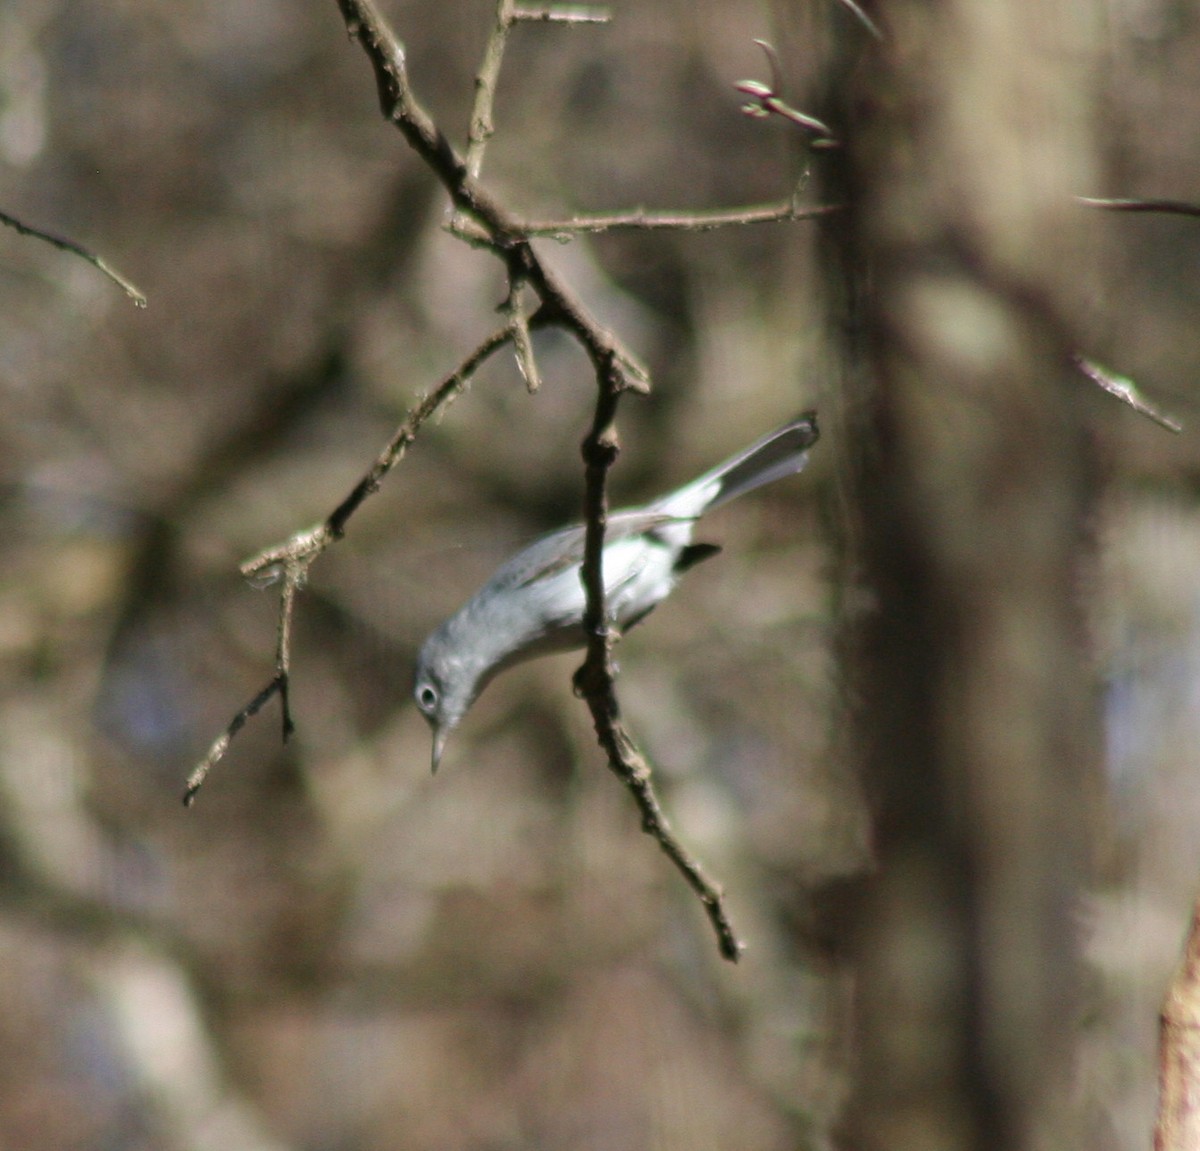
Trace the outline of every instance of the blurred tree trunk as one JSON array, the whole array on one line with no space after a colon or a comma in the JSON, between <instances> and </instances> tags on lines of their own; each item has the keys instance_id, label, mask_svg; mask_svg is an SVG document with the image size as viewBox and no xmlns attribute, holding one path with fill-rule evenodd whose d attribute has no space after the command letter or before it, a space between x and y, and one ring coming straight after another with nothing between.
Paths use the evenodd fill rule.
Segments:
<instances>
[{"instance_id":1,"label":"blurred tree trunk","mask_svg":"<svg viewBox=\"0 0 1200 1151\"><path fill-rule=\"evenodd\" d=\"M860 977L858 1100L847 1145L893 1151L1076 1144L1066 1097L1075 1027L1076 907L1085 852L1088 771L1098 743L1077 583L1092 492L1083 422L1091 398L1068 366L1091 277L1084 245L1087 222L1071 197L1098 185L1093 125L1092 51L1098 13L1066 0L901 0L876 7L887 35L842 78L847 213L837 238L854 283L852 315L860 346L842 427L859 460L855 497L863 515L856 549L875 599L854 640L858 738L876 811L878 870L855 914Z\"/></svg>"}]
</instances>

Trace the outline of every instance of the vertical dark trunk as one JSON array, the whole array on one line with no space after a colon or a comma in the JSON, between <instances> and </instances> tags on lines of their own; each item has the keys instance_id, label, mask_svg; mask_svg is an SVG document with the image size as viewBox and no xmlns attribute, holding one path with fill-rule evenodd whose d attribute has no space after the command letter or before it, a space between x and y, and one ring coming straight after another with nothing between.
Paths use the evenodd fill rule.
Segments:
<instances>
[{"instance_id":1,"label":"vertical dark trunk","mask_svg":"<svg viewBox=\"0 0 1200 1151\"><path fill-rule=\"evenodd\" d=\"M847 1145L893 1151L1073 1144L1065 1099L1074 1025L1076 908L1084 854L1087 778L1097 739L1077 582L1092 491L1083 424L1085 385L1068 368L1089 276L1076 193L1095 185L1090 37L1097 14L1062 0L900 0L878 7L886 38L858 60L843 88L847 214L836 239L852 276L859 341L842 431L861 463L854 487L862 519L855 547L874 600L856 633L854 673L862 757L876 808L878 869L858 910L860 1085Z\"/></svg>"}]
</instances>

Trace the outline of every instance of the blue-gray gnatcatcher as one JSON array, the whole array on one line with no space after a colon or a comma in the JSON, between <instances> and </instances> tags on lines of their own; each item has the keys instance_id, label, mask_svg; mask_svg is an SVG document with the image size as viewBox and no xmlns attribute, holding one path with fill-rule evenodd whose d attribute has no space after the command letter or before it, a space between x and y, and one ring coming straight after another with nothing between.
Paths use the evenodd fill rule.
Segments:
<instances>
[{"instance_id":1,"label":"blue-gray gnatcatcher","mask_svg":"<svg viewBox=\"0 0 1200 1151\"><path fill-rule=\"evenodd\" d=\"M580 576L585 529L579 524L544 536L500 567L490 579L459 611L428 636L417 659L414 698L433 731L432 768L436 772L447 738L488 682L504 668L541 654L583 647L586 641L582 625L586 599ZM647 505L614 513L608 519L602 562L607 613L621 632L639 622L672 591L684 571L720 550L716 545L691 543L695 524L701 515L760 486L800 470L819 435L815 412L804 413L683 487Z\"/></svg>"}]
</instances>

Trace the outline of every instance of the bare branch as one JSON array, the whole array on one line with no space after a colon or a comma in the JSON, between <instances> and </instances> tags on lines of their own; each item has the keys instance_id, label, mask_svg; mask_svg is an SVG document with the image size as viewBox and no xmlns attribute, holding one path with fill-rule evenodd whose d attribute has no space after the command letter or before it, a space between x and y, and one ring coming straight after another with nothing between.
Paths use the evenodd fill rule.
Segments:
<instances>
[{"instance_id":1,"label":"bare branch","mask_svg":"<svg viewBox=\"0 0 1200 1151\"><path fill-rule=\"evenodd\" d=\"M1178 215L1193 217L1200 217L1200 204L1168 199L1138 199L1077 197L1077 201L1085 206L1119 212L1140 213L1154 213Z\"/></svg>"},{"instance_id":2,"label":"bare branch","mask_svg":"<svg viewBox=\"0 0 1200 1151\"><path fill-rule=\"evenodd\" d=\"M383 478L402 458L423 424L462 393L480 366L511 337L507 326L490 334L455 371L448 376L423 400L408 415L365 477L329 517L326 526L333 539L339 539L344 535L346 524L368 496L377 491Z\"/></svg>"},{"instance_id":3,"label":"bare branch","mask_svg":"<svg viewBox=\"0 0 1200 1151\"><path fill-rule=\"evenodd\" d=\"M535 23L540 22L575 25L601 24L611 22L611 12L608 8L600 6L564 4L538 7L529 7L523 6L515 8L513 14L516 21Z\"/></svg>"},{"instance_id":4,"label":"bare branch","mask_svg":"<svg viewBox=\"0 0 1200 1151\"><path fill-rule=\"evenodd\" d=\"M495 130L493 110L500 70L510 31L516 22L545 22L579 24L603 23L609 19L608 13L575 6L548 6L538 9L518 8L513 0L496 0L495 14L475 83L475 95L469 124L468 143L465 155L466 172L472 180L478 179L481 173L485 148ZM469 231L469 224L458 210L450 224L451 231L464 232Z\"/></svg>"},{"instance_id":5,"label":"bare branch","mask_svg":"<svg viewBox=\"0 0 1200 1151\"><path fill-rule=\"evenodd\" d=\"M884 36L880 28L854 0L838 0L842 5L855 16L864 27L879 41L884 41Z\"/></svg>"},{"instance_id":6,"label":"bare branch","mask_svg":"<svg viewBox=\"0 0 1200 1151\"><path fill-rule=\"evenodd\" d=\"M523 307L524 285L522 281L516 280L511 284L509 294L503 306L506 314L509 318L509 333L513 344L518 367L530 394L535 394L541 387L541 378L534 354L528 318Z\"/></svg>"},{"instance_id":7,"label":"bare branch","mask_svg":"<svg viewBox=\"0 0 1200 1151\"><path fill-rule=\"evenodd\" d=\"M295 534L282 544L269 547L243 563L240 570L246 578L271 578L293 566L303 573L328 546L344 536L347 523L366 499L379 490L383 479L404 455L423 424L433 415L453 401L463 391L478 368L512 336L507 325L490 334L461 365L449 375L409 413L368 471L321 525Z\"/></svg>"},{"instance_id":8,"label":"bare branch","mask_svg":"<svg viewBox=\"0 0 1200 1151\"><path fill-rule=\"evenodd\" d=\"M494 132L493 107L496 87L509 32L515 20L515 5L513 0L497 0L493 25L486 44L480 68L475 81L475 97L471 115L465 160L467 172L473 180L480 175L485 147Z\"/></svg>"},{"instance_id":9,"label":"bare branch","mask_svg":"<svg viewBox=\"0 0 1200 1151\"><path fill-rule=\"evenodd\" d=\"M78 256L91 264L118 285L139 309L147 306L147 298L135 285L99 256L75 242L59 235L38 229L24 223L12 215L0 211L0 223L16 230L19 234L31 236L42 240L57 248Z\"/></svg>"},{"instance_id":10,"label":"bare branch","mask_svg":"<svg viewBox=\"0 0 1200 1151\"><path fill-rule=\"evenodd\" d=\"M296 593L305 580L307 565L292 559L287 563L281 590L274 677L255 697L236 714L220 737L216 740L205 757L189 776L183 797L184 806L191 806L210 770L223 756L238 732L275 694L279 694L281 705L282 740L285 745L295 731L289 700L291 635Z\"/></svg>"},{"instance_id":11,"label":"bare branch","mask_svg":"<svg viewBox=\"0 0 1200 1151\"><path fill-rule=\"evenodd\" d=\"M592 428L582 447L586 470L585 509L586 516L585 547L581 576L587 599L583 623L588 645L585 662L575 674L575 689L586 701L592 716L595 732L612 771L628 789L640 813L643 830L654 839L699 898L717 936L719 951L724 958L735 963L744 949L728 915L722 889L712 881L671 830L654 788L650 766L625 727L615 691L616 670L612 657L615 636L607 615L602 570L602 557L607 516L607 475L620 450L614 421L621 390L615 382L601 380Z\"/></svg>"},{"instance_id":12,"label":"bare branch","mask_svg":"<svg viewBox=\"0 0 1200 1151\"><path fill-rule=\"evenodd\" d=\"M757 38L754 42L765 52L772 75L772 82L768 85L756 80L741 81L736 84L734 89L752 98L742 107L743 112L753 117L764 118L773 114L778 115L816 134L820 138L814 141L813 146L830 147L837 145L831 129L816 117L802 112L785 102L780 94L782 87L782 73L777 53L769 43Z\"/></svg>"},{"instance_id":13,"label":"bare branch","mask_svg":"<svg viewBox=\"0 0 1200 1151\"><path fill-rule=\"evenodd\" d=\"M1180 422L1143 397L1136 385L1131 379L1116 374L1102 367L1093 361L1077 354L1071 360L1080 372L1099 386L1125 403L1138 413L1145 416L1171 432L1179 433L1184 429Z\"/></svg>"},{"instance_id":14,"label":"bare branch","mask_svg":"<svg viewBox=\"0 0 1200 1151\"><path fill-rule=\"evenodd\" d=\"M285 745L295 732L295 725L292 718L289 699L291 642L296 593L306 580L307 567L299 564L289 564L281 590L276 653L276 678L279 683L279 690L281 705L282 741Z\"/></svg>"},{"instance_id":15,"label":"bare branch","mask_svg":"<svg viewBox=\"0 0 1200 1151\"><path fill-rule=\"evenodd\" d=\"M1200 1057L1200 900L1194 908L1191 926L1181 958L1171 978L1160 1012L1159 1047L1159 1099L1154 1141L1155 1151L1187 1151L1200 1145L1200 1110L1197 1106L1195 1092L1197 1062Z\"/></svg>"},{"instance_id":16,"label":"bare branch","mask_svg":"<svg viewBox=\"0 0 1200 1151\"><path fill-rule=\"evenodd\" d=\"M224 756L232 740L250 718L257 714L274 695L282 691L283 684L277 675L247 704L236 714L188 778L183 800L184 806L191 806L212 767Z\"/></svg>"},{"instance_id":17,"label":"bare branch","mask_svg":"<svg viewBox=\"0 0 1200 1151\"><path fill-rule=\"evenodd\" d=\"M594 426L583 447L587 467L585 557L581 576L587 593L586 629L589 653L576 681L592 713L597 734L612 769L627 785L641 812L644 829L653 836L701 900L717 934L722 956L736 961L742 947L727 917L722 895L670 831L652 787L649 768L622 724L615 694L611 647L613 638L607 621L601 568L607 505L606 476L616 455L615 412L622 392L647 389L648 374L605 328L601 327L535 252L519 221L494 201L411 95L403 67L403 51L370 0L338 0L350 33L358 39L374 66L384 112L444 183L456 208L479 222L485 235L472 238L491 247L505 259L511 286L527 282L542 301L534 320L563 327L576 337L590 357L599 386ZM519 346L523 333L510 325Z\"/></svg>"},{"instance_id":18,"label":"bare branch","mask_svg":"<svg viewBox=\"0 0 1200 1151\"><path fill-rule=\"evenodd\" d=\"M841 210L841 205L801 206L796 198L776 203L732 209L700 210L689 212L649 212L641 208L618 212L599 214L581 214L567 219L528 222L521 225L523 233L528 236L543 236L566 240L577 234L591 234L620 229L641 230L709 231L724 227L786 222L819 218Z\"/></svg>"},{"instance_id":19,"label":"bare branch","mask_svg":"<svg viewBox=\"0 0 1200 1151\"><path fill-rule=\"evenodd\" d=\"M282 579L275 678L236 715L189 778L184 800L190 805L207 775L243 725L277 693L282 697L284 740L294 731L288 704L291 626L296 596L314 560L343 535L350 518L406 452L422 423L460 394L479 364L510 340L528 387L535 391L540 382L530 336L531 326L560 326L573 335L591 359L599 388L593 426L583 445L586 474L585 556L581 572L587 603L584 624L588 639L586 660L576 676L577 689L586 699L609 766L628 787L642 816L642 828L655 839L705 906L724 957L735 962L743 949L726 913L723 894L672 833L654 790L649 766L623 725L614 687L613 635L606 611L601 562L607 514L606 476L618 453L614 418L623 392L648 390L648 373L611 333L598 323L532 247L530 229L503 207L477 179L492 129L492 104L508 32L517 19L597 23L594 12L574 8L518 9L512 0L497 0L495 23L478 77L467 152L462 157L414 97L408 83L404 48L372 0L336 0L350 36L360 44L373 67L382 111L445 186L455 211L452 230L504 260L509 283L504 326L492 334L406 418L366 474L324 522L254 556L241 566L248 579ZM764 222L825 214L835 208L800 209L794 197L784 204L719 213L593 217L569 226L555 225L550 233L636 226L705 229L732 223ZM757 93L764 107L824 132L824 125L788 108L765 91ZM527 286L538 297L538 307L527 316L523 295ZM769 46L764 45L777 79L778 67Z\"/></svg>"},{"instance_id":20,"label":"bare branch","mask_svg":"<svg viewBox=\"0 0 1200 1151\"><path fill-rule=\"evenodd\" d=\"M363 48L374 69L383 112L444 185L456 209L478 220L490 236L489 246L523 275L540 298L548 322L557 323L571 333L585 349L597 370L612 362L618 366L625 388L644 392L648 383L648 371L589 312L541 259L521 233L518 221L466 169L466 162L415 99L408 84L402 46L378 10L374 0L337 0L349 33Z\"/></svg>"},{"instance_id":21,"label":"bare branch","mask_svg":"<svg viewBox=\"0 0 1200 1151\"><path fill-rule=\"evenodd\" d=\"M611 658L612 633L607 621L601 567L607 504L606 478L617 451L614 421L619 398L626 391L646 391L649 375L611 333L601 326L541 259L522 230L520 221L499 204L469 171L466 163L412 96L405 71L403 49L378 12L373 0L337 0L350 34L360 43L374 67L383 112L442 181L456 209L477 221L483 234L471 238L488 246L506 261L510 285L528 283L542 302L531 322L563 327L580 342L592 362L599 388L593 427L583 447L587 474L585 498L585 556L581 575L587 594L586 628L589 653L575 680L592 713L595 728L612 770L627 784L641 812L644 829L654 837L702 902L716 932L722 955L735 962L742 947L729 921L722 894L672 834L652 788L648 766L622 724L614 690L615 671Z\"/></svg>"},{"instance_id":22,"label":"bare branch","mask_svg":"<svg viewBox=\"0 0 1200 1151\"><path fill-rule=\"evenodd\" d=\"M487 358L513 337L510 323L491 334L409 414L359 483L320 525L296 533L282 544L271 546L241 564L242 575L263 587L282 577L274 677L233 719L189 776L182 801L190 807L213 766L223 757L236 734L276 694L280 695L283 710L282 733L285 744L295 730L289 704L291 633L296 594L305 584L310 566L329 546L344 536L347 522L367 498L378 490L384 477L398 463L424 423L460 395L473 375Z\"/></svg>"}]
</instances>

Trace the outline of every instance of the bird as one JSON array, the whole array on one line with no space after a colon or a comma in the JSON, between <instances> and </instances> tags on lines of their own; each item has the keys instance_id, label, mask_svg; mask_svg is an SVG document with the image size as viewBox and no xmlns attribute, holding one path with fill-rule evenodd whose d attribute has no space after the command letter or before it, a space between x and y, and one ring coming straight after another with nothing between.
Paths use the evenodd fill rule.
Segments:
<instances>
[{"instance_id":1,"label":"bird","mask_svg":"<svg viewBox=\"0 0 1200 1151\"><path fill-rule=\"evenodd\" d=\"M504 669L537 656L587 646L583 625L586 597L581 577L586 527L580 523L545 535L504 563L466 603L428 636L417 657L413 694L417 707L433 730L432 771L436 773L448 739L488 683ZM692 542L699 517L763 485L800 471L819 435L815 410L794 418L689 483L645 505L612 513L608 518L602 557L606 614L621 634L638 623L671 593L685 572L721 550L717 545Z\"/></svg>"}]
</instances>

